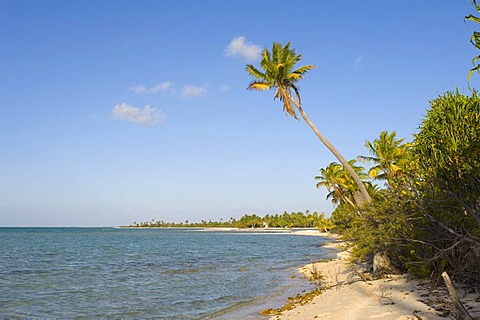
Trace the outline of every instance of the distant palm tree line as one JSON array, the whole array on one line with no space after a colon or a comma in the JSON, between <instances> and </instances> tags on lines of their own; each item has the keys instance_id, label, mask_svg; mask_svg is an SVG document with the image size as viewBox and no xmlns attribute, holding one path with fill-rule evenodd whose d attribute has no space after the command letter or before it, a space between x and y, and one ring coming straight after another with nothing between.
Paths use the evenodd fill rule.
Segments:
<instances>
[{"instance_id":1,"label":"distant palm tree line","mask_svg":"<svg viewBox=\"0 0 480 320\"><path fill-rule=\"evenodd\" d=\"M188 220L178 223L153 220L139 223L135 222L129 227L161 227L165 228L170 227L178 228L185 227L194 228L217 227L244 228L318 228L322 231L328 231L333 226L329 219L325 217L325 213L310 212L307 210L304 212L285 212L282 214L268 214L263 217L255 214L245 214L238 220L233 217L226 221L222 219L215 221L210 220L208 221L203 220L200 222L191 222Z\"/></svg>"}]
</instances>

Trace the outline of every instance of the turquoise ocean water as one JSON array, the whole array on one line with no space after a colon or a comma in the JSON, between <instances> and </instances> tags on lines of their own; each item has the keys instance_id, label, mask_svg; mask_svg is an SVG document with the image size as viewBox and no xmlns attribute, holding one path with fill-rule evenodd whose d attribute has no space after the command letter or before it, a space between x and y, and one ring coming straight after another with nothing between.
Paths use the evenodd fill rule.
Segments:
<instances>
[{"instance_id":1,"label":"turquoise ocean water","mask_svg":"<svg viewBox=\"0 0 480 320\"><path fill-rule=\"evenodd\" d=\"M277 234L244 233L208 231L185 229L128 229L106 228L0 228L0 318L62 319L85 318L151 319L260 319L259 310L283 305L288 295L293 295L309 287L308 281L298 275L297 268L310 262L333 257L336 251L320 247L328 240L321 237Z\"/></svg>"}]
</instances>

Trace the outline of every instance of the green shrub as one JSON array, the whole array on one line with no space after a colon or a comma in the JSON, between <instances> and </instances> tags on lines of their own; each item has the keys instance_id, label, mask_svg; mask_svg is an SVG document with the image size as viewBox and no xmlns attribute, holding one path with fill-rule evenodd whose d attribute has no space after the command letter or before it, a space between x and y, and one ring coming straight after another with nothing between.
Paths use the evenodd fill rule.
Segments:
<instances>
[{"instance_id":1,"label":"green shrub","mask_svg":"<svg viewBox=\"0 0 480 320\"><path fill-rule=\"evenodd\" d=\"M416 255L431 265L437 274L445 270L458 275L463 279L478 279L480 267L480 98L475 90L471 96L462 95L457 91L444 94L430 103L431 107L422 121L419 132L414 136L413 151L418 165L421 184L418 186L416 203L417 209L422 215L427 226L417 232L417 241L420 241L431 250L417 250Z\"/></svg>"}]
</instances>

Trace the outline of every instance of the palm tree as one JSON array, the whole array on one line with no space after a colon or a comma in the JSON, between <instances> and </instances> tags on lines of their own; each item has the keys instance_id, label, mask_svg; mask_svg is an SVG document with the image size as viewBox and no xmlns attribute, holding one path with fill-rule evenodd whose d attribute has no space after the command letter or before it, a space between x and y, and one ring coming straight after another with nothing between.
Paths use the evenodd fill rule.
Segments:
<instances>
[{"instance_id":1,"label":"palm tree","mask_svg":"<svg viewBox=\"0 0 480 320\"><path fill-rule=\"evenodd\" d=\"M408 164L409 160L407 155L408 143L403 143L404 138L398 139L396 137L396 132L388 133L388 131L382 131L377 139L373 140L373 142L367 141L365 145L372 156L362 156L358 157L360 161L375 163L374 165L369 171L369 176L378 180L386 180L392 186L392 179L402 172L405 166Z\"/></svg>"},{"instance_id":2,"label":"palm tree","mask_svg":"<svg viewBox=\"0 0 480 320\"><path fill-rule=\"evenodd\" d=\"M320 168L320 175L314 178L319 181L316 186L318 188L325 186L329 192L327 198L332 198L332 203L337 204L341 202L350 204L353 207L355 207L355 199L358 188L351 176L345 169L343 166L335 162L331 162L326 168ZM361 166L355 166L356 161L353 159L348 162L349 164L363 181L364 180L368 179L368 177L364 172L364 168Z\"/></svg>"},{"instance_id":3,"label":"palm tree","mask_svg":"<svg viewBox=\"0 0 480 320\"><path fill-rule=\"evenodd\" d=\"M296 54L295 49L290 49L290 41L284 47L279 43L273 42L271 53L266 47L262 52L262 57L260 66L263 72L259 70L249 63L246 67L247 72L256 79L250 83L247 89L264 91L266 90L275 89L274 99L279 99L283 104L283 110L296 119L298 119L296 112L297 109L301 116L321 141L332 153L346 169L357 185L365 201L371 202L371 199L359 176L340 153L319 131L306 115L301 106L301 97L296 83L303 78L304 74L316 67L312 65L307 65L294 69L296 63L301 60L301 54Z\"/></svg>"},{"instance_id":4,"label":"palm tree","mask_svg":"<svg viewBox=\"0 0 480 320\"><path fill-rule=\"evenodd\" d=\"M320 181L316 184L317 190L324 186L329 192L326 197L327 199L331 199L333 204L337 204L344 199L343 191L341 187L343 183L343 179L342 166L336 162L332 162L325 168L321 168L319 176L315 176L315 180L319 180Z\"/></svg>"}]
</instances>

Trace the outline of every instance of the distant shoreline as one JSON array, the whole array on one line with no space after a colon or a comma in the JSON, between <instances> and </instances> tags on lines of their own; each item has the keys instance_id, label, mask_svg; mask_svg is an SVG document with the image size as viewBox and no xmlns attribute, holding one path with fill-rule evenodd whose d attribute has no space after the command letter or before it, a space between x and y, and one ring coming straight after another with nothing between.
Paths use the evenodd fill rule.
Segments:
<instances>
[{"instance_id":1,"label":"distant shoreline","mask_svg":"<svg viewBox=\"0 0 480 320\"><path fill-rule=\"evenodd\" d=\"M322 236L322 237L335 239L339 236L329 232L322 232L316 228L249 228L221 227L143 227L121 226L117 226L113 228L128 229L177 229L194 230L206 232L221 232L244 233L249 233L262 234L260 233L277 234L304 235L307 236Z\"/></svg>"}]
</instances>

